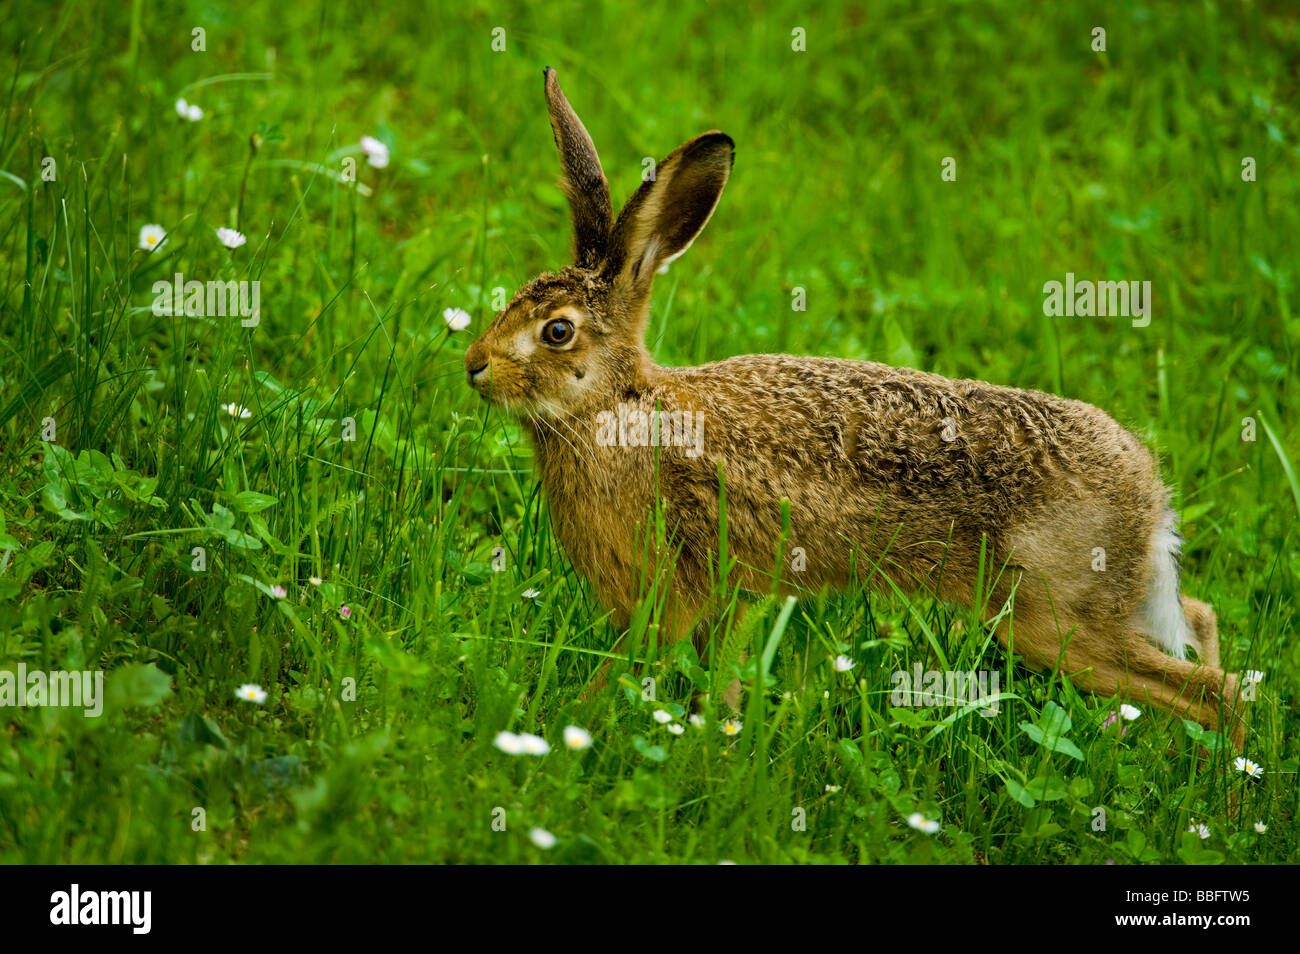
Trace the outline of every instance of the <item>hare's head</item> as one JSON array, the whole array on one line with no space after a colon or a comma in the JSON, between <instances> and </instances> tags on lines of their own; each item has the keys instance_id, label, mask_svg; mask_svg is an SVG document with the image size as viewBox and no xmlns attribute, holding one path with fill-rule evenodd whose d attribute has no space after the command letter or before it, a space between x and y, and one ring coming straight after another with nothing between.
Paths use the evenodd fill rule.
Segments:
<instances>
[{"instance_id":1,"label":"hare's head","mask_svg":"<svg viewBox=\"0 0 1300 954\"><path fill-rule=\"evenodd\" d=\"M543 274L521 288L464 355L469 384L488 399L528 417L563 417L601 406L637 385L649 361L643 338L654 274L688 248L712 214L731 171L734 141L719 131L708 132L686 142L660 161L614 220L609 189L593 142L562 92L553 69L544 70L546 99L561 166L560 184L570 205L574 230L573 263L554 274Z\"/></svg>"}]
</instances>

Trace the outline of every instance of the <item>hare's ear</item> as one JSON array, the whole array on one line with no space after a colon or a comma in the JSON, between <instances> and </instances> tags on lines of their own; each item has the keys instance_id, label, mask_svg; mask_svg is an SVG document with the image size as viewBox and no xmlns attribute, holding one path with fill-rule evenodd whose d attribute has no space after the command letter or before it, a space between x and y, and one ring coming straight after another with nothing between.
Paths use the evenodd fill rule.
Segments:
<instances>
[{"instance_id":1,"label":"hare's ear","mask_svg":"<svg viewBox=\"0 0 1300 954\"><path fill-rule=\"evenodd\" d=\"M734 141L724 133L713 131L689 140L656 165L653 179L643 182L621 213L612 231L604 271L624 291L638 296L647 294L655 272L687 249L704 227L717 204L729 177L734 157Z\"/></svg>"},{"instance_id":2,"label":"hare's ear","mask_svg":"<svg viewBox=\"0 0 1300 954\"><path fill-rule=\"evenodd\" d=\"M545 91L551 124L561 164L560 185L569 202L574 227L573 250L574 264L582 268L595 268L604 260L613 216L609 188L593 142L559 86L555 71L548 66L544 70Z\"/></svg>"}]
</instances>

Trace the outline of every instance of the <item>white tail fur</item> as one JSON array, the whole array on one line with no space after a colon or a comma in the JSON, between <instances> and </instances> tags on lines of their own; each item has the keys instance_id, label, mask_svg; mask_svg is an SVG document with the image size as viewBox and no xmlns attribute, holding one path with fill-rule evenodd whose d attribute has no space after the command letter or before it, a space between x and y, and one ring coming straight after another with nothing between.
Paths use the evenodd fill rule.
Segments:
<instances>
[{"instance_id":1,"label":"white tail fur","mask_svg":"<svg viewBox=\"0 0 1300 954\"><path fill-rule=\"evenodd\" d=\"M1182 538L1177 530L1177 518L1173 510L1167 510L1152 535L1149 548L1150 572L1150 585L1140 613L1140 627L1151 641L1176 658L1185 660L1187 646L1200 650L1200 646L1187 623L1181 604L1179 558Z\"/></svg>"}]
</instances>

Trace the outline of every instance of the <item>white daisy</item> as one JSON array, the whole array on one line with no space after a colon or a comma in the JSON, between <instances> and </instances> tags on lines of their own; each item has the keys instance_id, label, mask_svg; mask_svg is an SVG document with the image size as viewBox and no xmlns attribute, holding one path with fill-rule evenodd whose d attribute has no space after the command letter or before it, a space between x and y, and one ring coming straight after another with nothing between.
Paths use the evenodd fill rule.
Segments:
<instances>
[{"instance_id":1,"label":"white daisy","mask_svg":"<svg viewBox=\"0 0 1300 954\"><path fill-rule=\"evenodd\" d=\"M1119 711L1120 715L1125 719L1132 722L1141 716L1141 710L1129 704L1121 704Z\"/></svg>"},{"instance_id":2,"label":"white daisy","mask_svg":"<svg viewBox=\"0 0 1300 954\"><path fill-rule=\"evenodd\" d=\"M193 123L203 118L204 114L203 110L196 105L190 104L184 99L180 97L175 104L175 109L179 117Z\"/></svg>"},{"instance_id":3,"label":"white daisy","mask_svg":"<svg viewBox=\"0 0 1300 954\"><path fill-rule=\"evenodd\" d=\"M530 588L521 593L521 598L527 600L535 599L541 595L540 591Z\"/></svg>"},{"instance_id":4,"label":"white daisy","mask_svg":"<svg viewBox=\"0 0 1300 954\"><path fill-rule=\"evenodd\" d=\"M323 582L322 578L315 576L310 576L308 582L314 586L320 586Z\"/></svg>"},{"instance_id":5,"label":"white daisy","mask_svg":"<svg viewBox=\"0 0 1300 954\"><path fill-rule=\"evenodd\" d=\"M498 733L494 740L494 746L500 750L508 754L515 755L523 754L523 742L520 736L510 732L503 731Z\"/></svg>"},{"instance_id":6,"label":"white daisy","mask_svg":"<svg viewBox=\"0 0 1300 954\"><path fill-rule=\"evenodd\" d=\"M264 703L267 697L267 693L259 686L255 684L244 684L237 689L235 695L240 699L258 704Z\"/></svg>"},{"instance_id":7,"label":"white daisy","mask_svg":"<svg viewBox=\"0 0 1300 954\"><path fill-rule=\"evenodd\" d=\"M743 723L735 719L729 719L721 725L721 730L725 735L733 737L739 735L743 728Z\"/></svg>"},{"instance_id":8,"label":"white daisy","mask_svg":"<svg viewBox=\"0 0 1300 954\"><path fill-rule=\"evenodd\" d=\"M854 668L855 662L845 655L837 655L833 662L835 671L840 672L847 672Z\"/></svg>"},{"instance_id":9,"label":"white daisy","mask_svg":"<svg viewBox=\"0 0 1300 954\"><path fill-rule=\"evenodd\" d=\"M674 735L681 735L685 730L684 726L678 723L674 723L667 726L667 730Z\"/></svg>"},{"instance_id":10,"label":"white daisy","mask_svg":"<svg viewBox=\"0 0 1300 954\"><path fill-rule=\"evenodd\" d=\"M287 594L286 589L280 585L276 585L271 588L272 595L278 599L283 599Z\"/></svg>"},{"instance_id":11,"label":"white daisy","mask_svg":"<svg viewBox=\"0 0 1300 954\"><path fill-rule=\"evenodd\" d=\"M1196 833L1202 839L1209 839L1211 832L1207 825L1203 824L1192 823L1186 831Z\"/></svg>"},{"instance_id":12,"label":"white daisy","mask_svg":"<svg viewBox=\"0 0 1300 954\"><path fill-rule=\"evenodd\" d=\"M219 239L224 246L232 250L243 246L247 240L245 235L233 229L225 228L219 228L215 230Z\"/></svg>"},{"instance_id":13,"label":"white daisy","mask_svg":"<svg viewBox=\"0 0 1300 954\"><path fill-rule=\"evenodd\" d=\"M909 815L906 820L908 825L914 829L922 832L926 834L936 834L940 829L940 822L928 819L923 813L916 812Z\"/></svg>"},{"instance_id":14,"label":"white daisy","mask_svg":"<svg viewBox=\"0 0 1300 954\"><path fill-rule=\"evenodd\" d=\"M443 311L443 316L444 320L451 330L454 332L463 330L469 326L472 320L470 314L464 310L459 308L448 308Z\"/></svg>"},{"instance_id":15,"label":"white daisy","mask_svg":"<svg viewBox=\"0 0 1300 954\"><path fill-rule=\"evenodd\" d=\"M542 756L550 752L550 747L544 738L534 734L524 733L519 736L523 754Z\"/></svg>"},{"instance_id":16,"label":"white daisy","mask_svg":"<svg viewBox=\"0 0 1300 954\"><path fill-rule=\"evenodd\" d=\"M1234 761L1234 768L1239 771L1243 772L1252 778L1260 778L1264 773L1262 766L1245 757L1237 757Z\"/></svg>"},{"instance_id":17,"label":"white daisy","mask_svg":"<svg viewBox=\"0 0 1300 954\"><path fill-rule=\"evenodd\" d=\"M673 720L672 714L662 709L656 709L652 715L653 719L661 724L667 724Z\"/></svg>"},{"instance_id":18,"label":"white daisy","mask_svg":"<svg viewBox=\"0 0 1300 954\"><path fill-rule=\"evenodd\" d=\"M539 827L535 827L530 830L529 835L531 841L538 847L545 850L553 847L557 842L556 836L544 829Z\"/></svg>"},{"instance_id":19,"label":"white daisy","mask_svg":"<svg viewBox=\"0 0 1300 954\"><path fill-rule=\"evenodd\" d=\"M242 419L247 419L253 416L251 411L233 402L222 406L222 409L232 416Z\"/></svg>"},{"instance_id":20,"label":"white daisy","mask_svg":"<svg viewBox=\"0 0 1300 954\"><path fill-rule=\"evenodd\" d=\"M592 736L586 729L571 725L566 727L563 732L563 737L565 745L570 749L575 750L582 750L588 748L592 743Z\"/></svg>"},{"instance_id":21,"label":"white daisy","mask_svg":"<svg viewBox=\"0 0 1300 954\"><path fill-rule=\"evenodd\" d=\"M152 251L161 245L166 239L166 233L162 226L155 224L147 224L141 228L139 236L139 247L148 251Z\"/></svg>"},{"instance_id":22,"label":"white daisy","mask_svg":"<svg viewBox=\"0 0 1300 954\"><path fill-rule=\"evenodd\" d=\"M697 713L693 713L688 718L689 723L694 726L701 728L706 724L704 718Z\"/></svg>"},{"instance_id":23,"label":"white daisy","mask_svg":"<svg viewBox=\"0 0 1300 954\"><path fill-rule=\"evenodd\" d=\"M360 142L361 148L367 157L367 161L372 167L381 169L388 166L390 156L388 147L382 142L370 136L362 136Z\"/></svg>"},{"instance_id":24,"label":"white daisy","mask_svg":"<svg viewBox=\"0 0 1300 954\"><path fill-rule=\"evenodd\" d=\"M1266 832L1268 827L1264 822L1260 821L1256 821L1253 827L1256 832L1262 834Z\"/></svg>"}]
</instances>

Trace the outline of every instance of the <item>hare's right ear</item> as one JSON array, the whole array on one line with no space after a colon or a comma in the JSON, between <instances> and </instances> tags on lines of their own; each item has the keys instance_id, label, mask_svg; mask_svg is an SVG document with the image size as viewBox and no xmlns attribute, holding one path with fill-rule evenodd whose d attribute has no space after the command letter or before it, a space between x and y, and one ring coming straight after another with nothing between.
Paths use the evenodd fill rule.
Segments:
<instances>
[{"instance_id":1,"label":"hare's right ear","mask_svg":"<svg viewBox=\"0 0 1300 954\"><path fill-rule=\"evenodd\" d=\"M573 264L581 268L594 269L604 260L613 216L609 187L592 140L559 86L555 71L548 66L544 70L545 91L551 124L561 164L560 185L569 202L574 229L573 246Z\"/></svg>"},{"instance_id":2,"label":"hare's right ear","mask_svg":"<svg viewBox=\"0 0 1300 954\"><path fill-rule=\"evenodd\" d=\"M730 175L734 158L734 141L724 133L712 130L683 144L658 163L653 178L643 182L619 215L610 236L604 271L622 293L636 304L648 297L654 274L662 267L683 253L693 242L712 215Z\"/></svg>"}]
</instances>

